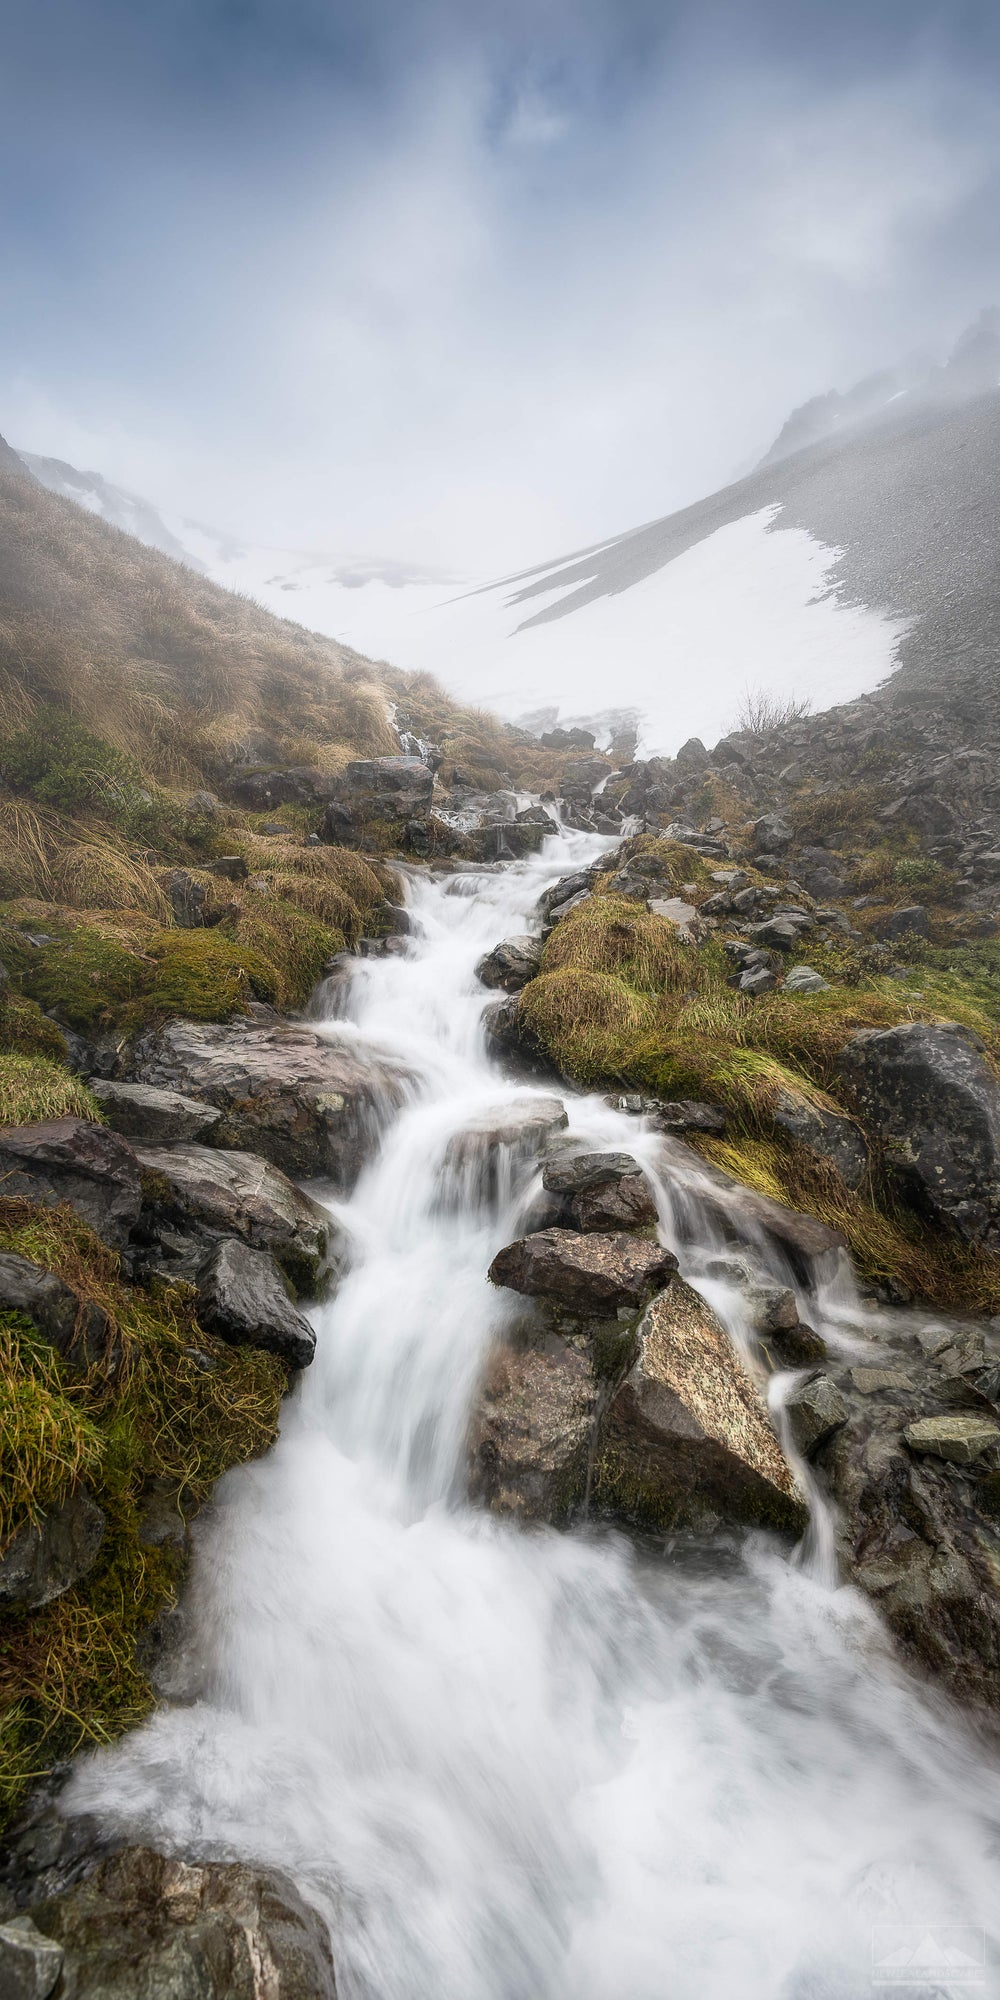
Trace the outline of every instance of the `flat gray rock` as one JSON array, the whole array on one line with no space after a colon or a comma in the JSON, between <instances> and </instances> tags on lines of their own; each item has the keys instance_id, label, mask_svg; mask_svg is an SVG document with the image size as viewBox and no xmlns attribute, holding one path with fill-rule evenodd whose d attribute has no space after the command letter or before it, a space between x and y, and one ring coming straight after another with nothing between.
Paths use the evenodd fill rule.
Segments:
<instances>
[{"instance_id":1,"label":"flat gray rock","mask_svg":"<svg viewBox=\"0 0 1000 2000\"><path fill-rule=\"evenodd\" d=\"M212 1105L186 1097L177 1091L147 1084L97 1079L90 1080L90 1087L100 1103L109 1127L129 1138L155 1145L203 1139L220 1122L221 1112Z\"/></svg>"}]
</instances>

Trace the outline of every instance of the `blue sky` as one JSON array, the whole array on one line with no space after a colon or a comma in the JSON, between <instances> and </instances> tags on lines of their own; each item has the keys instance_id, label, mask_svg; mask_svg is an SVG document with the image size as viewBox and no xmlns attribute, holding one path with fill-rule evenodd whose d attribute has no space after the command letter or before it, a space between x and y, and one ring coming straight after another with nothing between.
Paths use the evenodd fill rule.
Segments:
<instances>
[{"instance_id":1,"label":"blue sky","mask_svg":"<svg viewBox=\"0 0 1000 2000\"><path fill-rule=\"evenodd\" d=\"M980 305L998 297L1000 8L975 4L663 4L640 0L519 0L507 5L331 0L35 0L6 18L0 96L0 249L6 281L0 340L0 429L17 443L89 464L169 505L264 540L394 554L487 573L628 527L717 485L760 454L791 404L918 347L939 353Z\"/></svg>"}]
</instances>

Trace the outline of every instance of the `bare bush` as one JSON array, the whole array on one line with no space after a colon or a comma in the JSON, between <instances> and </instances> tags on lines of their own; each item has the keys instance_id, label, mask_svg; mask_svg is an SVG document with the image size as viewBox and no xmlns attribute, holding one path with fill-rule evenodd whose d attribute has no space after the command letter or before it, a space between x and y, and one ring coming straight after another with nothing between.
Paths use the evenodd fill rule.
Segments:
<instances>
[{"instance_id":1,"label":"bare bush","mask_svg":"<svg viewBox=\"0 0 1000 2000\"><path fill-rule=\"evenodd\" d=\"M759 686L746 686L730 732L762 737L775 730L801 720L810 714L813 705L809 699L798 699L792 696L779 696Z\"/></svg>"}]
</instances>

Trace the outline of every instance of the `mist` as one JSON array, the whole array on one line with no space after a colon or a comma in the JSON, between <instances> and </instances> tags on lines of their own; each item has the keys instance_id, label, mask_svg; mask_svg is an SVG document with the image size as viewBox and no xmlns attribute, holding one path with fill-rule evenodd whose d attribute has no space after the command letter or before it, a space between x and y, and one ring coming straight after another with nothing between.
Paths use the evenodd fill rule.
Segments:
<instances>
[{"instance_id":1,"label":"mist","mask_svg":"<svg viewBox=\"0 0 1000 2000\"><path fill-rule=\"evenodd\" d=\"M21 447L93 467L169 509L274 547L385 555L447 577L492 576L663 515L743 472L767 447L792 404L917 350L939 355L994 289L999 153L993 106L996 22L988 9L882 8L879 21L817 9L573 5L511 12L502 26L479 8L373 9L362 26L338 6L247 7L162 7L138 19L116 5L43 3L15 25L3 89L5 252L11 304L0 341L0 429Z\"/></svg>"}]
</instances>

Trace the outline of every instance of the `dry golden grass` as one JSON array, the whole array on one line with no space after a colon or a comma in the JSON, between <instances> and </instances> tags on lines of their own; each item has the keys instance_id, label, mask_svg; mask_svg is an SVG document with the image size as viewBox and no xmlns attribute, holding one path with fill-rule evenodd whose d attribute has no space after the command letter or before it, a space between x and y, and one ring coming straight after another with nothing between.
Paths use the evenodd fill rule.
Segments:
<instances>
[{"instance_id":1,"label":"dry golden grass","mask_svg":"<svg viewBox=\"0 0 1000 2000\"><path fill-rule=\"evenodd\" d=\"M98 1121L101 1115L97 1102L85 1084L56 1062L45 1057L18 1053L0 1053L0 1125L31 1123L70 1115Z\"/></svg>"},{"instance_id":2,"label":"dry golden grass","mask_svg":"<svg viewBox=\"0 0 1000 2000\"><path fill-rule=\"evenodd\" d=\"M53 900L79 910L138 910L161 923L169 923L171 914L170 904L152 869L145 863L134 859L109 840L94 837L86 840L71 841L54 854L51 870Z\"/></svg>"},{"instance_id":3,"label":"dry golden grass","mask_svg":"<svg viewBox=\"0 0 1000 2000\"><path fill-rule=\"evenodd\" d=\"M698 956L691 946L683 942L675 926L645 909L642 904L609 893L591 898L570 912L556 927L544 948L542 972L549 973L575 967L582 971L616 976L638 991L650 993L682 990L698 980Z\"/></svg>"}]
</instances>

